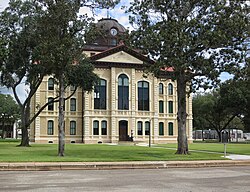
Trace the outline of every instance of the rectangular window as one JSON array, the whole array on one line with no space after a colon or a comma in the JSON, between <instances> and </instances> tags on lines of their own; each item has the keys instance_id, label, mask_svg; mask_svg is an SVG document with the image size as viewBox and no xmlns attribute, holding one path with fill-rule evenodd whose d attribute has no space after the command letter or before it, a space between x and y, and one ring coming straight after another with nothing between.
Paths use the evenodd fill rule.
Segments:
<instances>
[{"instance_id":1,"label":"rectangular window","mask_svg":"<svg viewBox=\"0 0 250 192\"><path fill-rule=\"evenodd\" d=\"M168 109L169 113L173 113L173 101L169 101L168 104L168 108L169 110Z\"/></svg>"},{"instance_id":2,"label":"rectangular window","mask_svg":"<svg viewBox=\"0 0 250 192\"><path fill-rule=\"evenodd\" d=\"M54 109L54 103L50 103L49 105L48 103L48 109L49 111L53 111ZM52 102L53 100L53 98L48 98L48 102Z\"/></svg>"},{"instance_id":3,"label":"rectangular window","mask_svg":"<svg viewBox=\"0 0 250 192\"><path fill-rule=\"evenodd\" d=\"M70 101L70 111L76 111L76 99L75 98L71 98Z\"/></svg>"},{"instance_id":4,"label":"rectangular window","mask_svg":"<svg viewBox=\"0 0 250 192\"><path fill-rule=\"evenodd\" d=\"M164 102L163 101L159 101L159 113L164 113Z\"/></svg>"},{"instance_id":5,"label":"rectangular window","mask_svg":"<svg viewBox=\"0 0 250 192\"><path fill-rule=\"evenodd\" d=\"M47 134L49 135L53 135L54 133L54 124L52 123L55 123L51 120L49 120L47 126Z\"/></svg>"},{"instance_id":6,"label":"rectangular window","mask_svg":"<svg viewBox=\"0 0 250 192\"><path fill-rule=\"evenodd\" d=\"M145 122L145 135L150 135L150 122Z\"/></svg>"},{"instance_id":7,"label":"rectangular window","mask_svg":"<svg viewBox=\"0 0 250 192\"><path fill-rule=\"evenodd\" d=\"M94 121L93 124L93 134L95 135L99 135L99 121Z\"/></svg>"},{"instance_id":8,"label":"rectangular window","mask_svg":"<svg viewBox=\"0 0 250 192\"><path fill-rule=\"evenodd\" d=\"M107 135L107 121L102 121L101 124L101 129L102 135Z\"/></svg>"},{"instance_id":9,"label":"rectangular window","mask_svg":"<svg viewBox=\"0 0 250 192\"><path fill-rule=\"evenodd\" d=\"M94 89L94 109L106 109L106 80L101 79L101 82L100 80L99 85L96 85Z\"/></svg>"},{"instance_id":10,"label":"rectangular window","mask_svg":"<svg viewBox=\"0 0 250 192\"><path fill-rule=\"evenodd\" d=\"M142 135L143 131L142 123L140 120L137 124L137 133L138 135Z\"/></svg>"},{"instance_id":11,"label":"rectangular window","mask_svg":"<svg viewBox=\"0 0 250 192\"><path fill-rule=\"evenodd\" d=\"M138 82L138 110L149 111L149 83L144 81L140 81L142 82Z\"/></svg>"},{"instance_id":12,"label":"rectangular window","mask_svg":"<svg viewBox=\"0 0 250 192\"><path fill-rule=\"evenodd\" d=\"M159 124L159 135L162 136L164 135L164 124L165 123L161 122Z\"/></svg>"},{"instance_id":13,"label":"rectangular window","mask_svg":"<svg viewBox=\"0 0 250 192\"><path fill-rule=\"evenodd\" d=\"M70 135L76 135L76 121L70 121Z\"/></svg>"},{"instance_id":14,"label":"rectangular window","mask_svg":"<svg viewBox=\"0 0 250 192\"><path fill-rule=\"evenodd\" d=\"M170 136L173 136L173 123L171 122L169 123L168 124L168 131Z\"/></svg>"},{"instance_id":15,"label":"rectangular window","mask_svg":"<svg viewBox=\"0 0 250 192\"><path fill-rule=\"evenodd\" d=\"M49 78L48 81L48 90L54 90L54 79L53 78Z\"/></svg>"}]
</instances>

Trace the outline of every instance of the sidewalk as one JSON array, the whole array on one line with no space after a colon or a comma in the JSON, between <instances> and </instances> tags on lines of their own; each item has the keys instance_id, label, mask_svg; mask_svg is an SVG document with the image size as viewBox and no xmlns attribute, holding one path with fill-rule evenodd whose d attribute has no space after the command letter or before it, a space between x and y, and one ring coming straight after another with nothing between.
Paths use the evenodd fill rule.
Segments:
<instances>
[{"instance_id":1,"label":"sidewalk","mask_svg":"<svg viewBox=\"0 0 250 192\"><path fill-rule=\"evenodd\" d=\"M121 162L41 162L7 163L0 163L0 171L42 171L63 170L99 170L122 169L153 169L176 168L191 168L214 167L218 167L241 166L250 166L250 159L246 159L244 160L215 160L207 161L209 160L203 161L143 161Z\"/></svg>"}]
</instances>

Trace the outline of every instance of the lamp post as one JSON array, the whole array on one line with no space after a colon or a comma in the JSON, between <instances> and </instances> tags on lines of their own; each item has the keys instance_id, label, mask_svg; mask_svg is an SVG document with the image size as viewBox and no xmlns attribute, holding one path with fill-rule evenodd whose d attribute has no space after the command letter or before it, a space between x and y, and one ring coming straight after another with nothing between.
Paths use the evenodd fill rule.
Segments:
<instances>
[{"instance_id":1,"label":"lamp post","mask_svg":"<svg viewBox=\"0 0 250 192\"><path fill-rule=\"evenodd\" d=\"M151 117L149 120L149 147L151 147Z\"/></svg>"}]
</instances>

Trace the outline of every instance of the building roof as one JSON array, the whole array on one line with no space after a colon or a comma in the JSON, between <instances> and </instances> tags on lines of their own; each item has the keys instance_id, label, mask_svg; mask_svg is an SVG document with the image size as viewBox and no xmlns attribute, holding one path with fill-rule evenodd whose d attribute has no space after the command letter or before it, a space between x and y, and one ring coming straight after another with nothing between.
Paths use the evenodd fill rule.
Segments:
<instances>
[{"instance_id":1,"label":"building roof","mask_svg":"<svg viewBox=\"0 0 250 192\"><path fill-rule=\"evenodd\" d=\"M96 61L102 58L106 57L115 53L121 52L122 51L142 61L143 63L148 64L154 64L155 62L147 57L143 55L137 51L128 47L123 43L121 43L115 47L110 48L104 51L94 55L89 58L93 61Z\"/></svg>"}]
</instances>

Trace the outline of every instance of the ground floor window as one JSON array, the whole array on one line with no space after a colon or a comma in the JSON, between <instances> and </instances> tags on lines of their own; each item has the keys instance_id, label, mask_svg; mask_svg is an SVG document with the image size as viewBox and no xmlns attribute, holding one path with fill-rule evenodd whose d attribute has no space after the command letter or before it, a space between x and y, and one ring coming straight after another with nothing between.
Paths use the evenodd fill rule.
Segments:
<instances>
[{"instance_id":1,"label":"ground floor window","mask_svg":"<svg viewBox=\"0 0 250 192\"><path fill-rule=\"evenodd\" d=\"M165 123L161 122L159 124L159 135L164 135L164 124Z\"/></svg>"},{"instance_id":2,"label":"ground floor window","mask_svg":"<svg viewBox=\"0 0 250 192\"><path fill-rule=\"evenodd\" d=\"M138 135L142 135L143 131L142 122L140 121L138 121L137 126L137 133Z\"/></svg>"},{"instance_id":3,"label":"ground floor window","mask_svg":"<svg viewBox=\"0 0 250 192\"><path fill-rule=\"evenodd\" d=\"M76 135L76 121L70 121L70 135Z\"/></svg>"},{"instance_id":4,"label":"ground floor window","mask_svg":"<svg viewBox=\"0 0 250 192\"><path fill-rule=\"evenodd\" d=\"M51 120L48 121L47 130L47 134L49 135L53 135L54 133L54 122Z\"/></svg>"},{"instance_id":5,"label":"ground floor window","mask_svg":"<svg viewBox=\"0 0 250 192\"><path fill-rule=\"evenodd\" d=\"M93 123L93 135L99 135L99 121L96 121L96 119Z\"/></svg>"},{"instance_id":6,"label":"ground floor window","mask_svg":"<svg viewBox=\"0 0 250 192\"><path fill-rule=\"evenodd\" d=\"M102 135L107 135L107 121L102 121L101 124L101 129Z\"/></svg>"},{"instance_id":7,"label":"ground floor window","mask_svg":"<svg viewBox=\"0 0 250 192\"><path fill-rule=\"evenodd\" d=\"M150 122L145 122L145 135L149 135L150 133Z\"/></svg>"},{"instance_id":8,"label":"ground floor window","mask_svg":"<svg viewBox=\"0 0 250 192\"><path fill-rule=\"evenodd\" d=\"M168 124L168 132L171 137L173 134L173 124L174 123L170 122Z\"/></svg>"}]
</instances>

